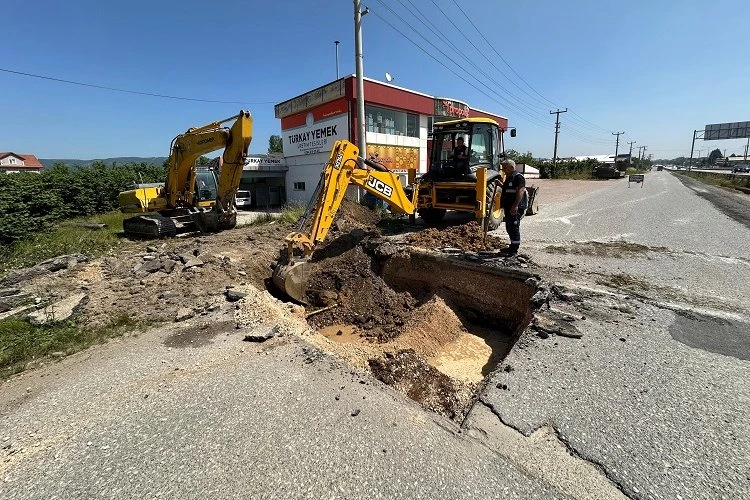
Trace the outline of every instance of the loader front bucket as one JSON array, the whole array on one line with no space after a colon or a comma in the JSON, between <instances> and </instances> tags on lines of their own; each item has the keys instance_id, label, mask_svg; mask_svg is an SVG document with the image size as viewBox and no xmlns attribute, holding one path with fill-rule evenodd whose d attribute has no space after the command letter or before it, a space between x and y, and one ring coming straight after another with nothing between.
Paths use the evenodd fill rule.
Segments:
<instances>
[{"instance_id":1,"label":"loader front bucket","mask_svg":"<svg viewBox=\"0 0 750 500\"><path fill-rule=\"evenodd\" d=\"M307 303L306 298L307 282L310 271L308 261L301 260L290 264L282 265L278 265L275 269L272 278L272 280L277 289L299 303L303 304Z\"/></svg>"}]
</instances>

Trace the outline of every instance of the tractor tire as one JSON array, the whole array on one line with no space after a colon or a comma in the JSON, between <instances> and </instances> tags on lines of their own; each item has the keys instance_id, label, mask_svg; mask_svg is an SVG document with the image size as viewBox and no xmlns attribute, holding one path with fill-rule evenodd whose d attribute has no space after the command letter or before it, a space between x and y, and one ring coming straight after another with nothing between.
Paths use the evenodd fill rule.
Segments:
<instances>
[{"instance_id":1,"label":"tractor tire","mask_svg":"<svg viewBox=\"0 0 750 500\"><path fill-rule=\"evenodd\" d=\"M428 224L432 224L440 222L444 218L447 211L444 209L427 208L423 208L418 211L419 216Z\"/></svg>"},{"instance_id":2,"label":"tractor tire","mask_svg":"<svg viewBox=\"0 0 750 500\"><path fill-rule=\"evenodd\" d=\"M486 221L487 231L495 230L499 228L503 220L503 211L501 206L499 197L501 190L499 185L495 188L494 183L490 184L488 183L486 190L486 202L487 210ZM494 203L494 197L498 203Z\"/></svg>"}]
</instances>

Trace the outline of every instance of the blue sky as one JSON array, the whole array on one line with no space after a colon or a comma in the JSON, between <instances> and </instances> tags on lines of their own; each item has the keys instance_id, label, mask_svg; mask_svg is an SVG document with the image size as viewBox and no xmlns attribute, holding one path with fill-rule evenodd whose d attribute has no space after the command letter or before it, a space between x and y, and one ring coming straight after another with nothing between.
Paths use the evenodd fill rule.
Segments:
<instances>
[{"instance_id":1,"label":"blue sky","mask_svg":"<svg viewBox=\"0 0 750 500\"><path fill-rule=\"evenodd\" d=\"M395 76L395 84L427 93L461 99L474 107L508 116L519 135L506 146L551 157L555 118L548 113L558 105L572 111L561 116L560 156L614 153L614 131L626 131L621 141L635 141L659 158L689 154L692 132L708 123L750 120L748 38L738 21L750 19L750 4L747 0L553 1L519 1L477 0L457 2L523 81L504 64L450 0L366 0L372 12L363 19L365 76L383 80L386 70ZM0 149L31 153L43 158L99 158L117 156L166 156L171 138L187 128L234 115L242 108L250 109L256 122L252 152L265 153L269 135L281 132L272 105L335 79L334 39L340 40L340 74L353 73L353 4L351 0L283 1L141 1L118 2L75 0L68 2L5 0L0 68L105 86L176 96L245 103L223 104L184 101L115 92L36 79L0 71ZM745 140L698 142L696 149L726 149L728 154L744 151ZM471 82L477 82L474 89L388 26L385 20ZM419 36L420 31L449 56L441 55ZM443 37L438 40L420 21L436 26Z\"/></svg>"}]
</instances>

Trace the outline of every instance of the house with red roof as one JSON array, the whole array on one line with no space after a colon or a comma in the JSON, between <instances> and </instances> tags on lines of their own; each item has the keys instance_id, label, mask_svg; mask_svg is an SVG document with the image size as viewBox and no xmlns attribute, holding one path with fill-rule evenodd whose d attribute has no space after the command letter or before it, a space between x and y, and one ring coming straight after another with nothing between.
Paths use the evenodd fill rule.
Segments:
<instances>
[{"instance_id":1,"label":"house with red roof","mask_svg":"<svg viewBox=\"0 0 750 500\"><path fill-rule=\"evenodd\" d=\"M22 154L11 152L0 152L0 173L4 172L8 174L13 173L25 172L40 173L43 166L35 156L31 154Z\"/></svg>"}]
</instances>

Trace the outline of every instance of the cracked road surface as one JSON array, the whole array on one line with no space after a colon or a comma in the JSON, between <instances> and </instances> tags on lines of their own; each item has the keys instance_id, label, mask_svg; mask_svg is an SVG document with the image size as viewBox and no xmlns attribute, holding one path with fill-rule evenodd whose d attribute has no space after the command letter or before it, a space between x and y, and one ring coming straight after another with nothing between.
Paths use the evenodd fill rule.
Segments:
<instances>
[{"instance_id":1,"label":"cracked road surface","mask_svg":"<svg viewBox=\"0 0 750 500\"><path fill-rule=\"evenodd\" d=\"M606 187L552 207L523 222L526 251L549 269L545 273L579 297L560 306L581 319L575 323L584 336L578 340L556 336L540 338L528 330L503 362L507 369L495 372L480 399L505 423L527 435L544 426L551 426L578 455L596 464L631 498L750 498L750 353L748 299L749 266L747 252L750 229L725 214L719 204L698 195L666 171L648 174L643 188L627 185L626 181L608 182ZM616 241L642 245L642 250L622 254ZM485 427L470 417L467 427ZM591 241L612 244L594 246Z\"/></svg>"},{"instance_id":2,"label":"cracked road surface","mask_svg":"<svg viewBox=\"0 0 750 500\"><path fill-rule=\"evenodd\" d=\"M553 306L571 317L582 339L527 331L493 375L462 426L427 412L396 392L291 336L254 345L241 342L245 332L234 330L218 337L179 346L169 342L176 326L118 339L5 381L0 392L0 482L3 498L167 497L172 498L623 498L750 498L750 365L747 358L748 309L746 296L750 269L745 247L750 231L665 172L647 174L645 187L628 187L625 181L600 183L580 195L543 207L541 215L523 220L524 248L540 266L535 269L568 293L566 300L553 300Z\"/></svg>"},{"instance_id":3,"label":"cracked road surface","mask_svg":"<svg viewBox=\"0 0 750 500\"><path fill-rule=\"evenodd\" d=\"M260 345L242 343L243 332L236 331L199 347L168 348L162 344L170 332L156 332L114 341L5 382L0 399L0 438L3 448L0 475L3 498L310 498L559 498L563 495L473 438L459 432L459 428L447 420L424 412L418 405L368 377L354 373L342 363L319 353L295 337L281 338Z\"/></svg>"}]
</instances>

